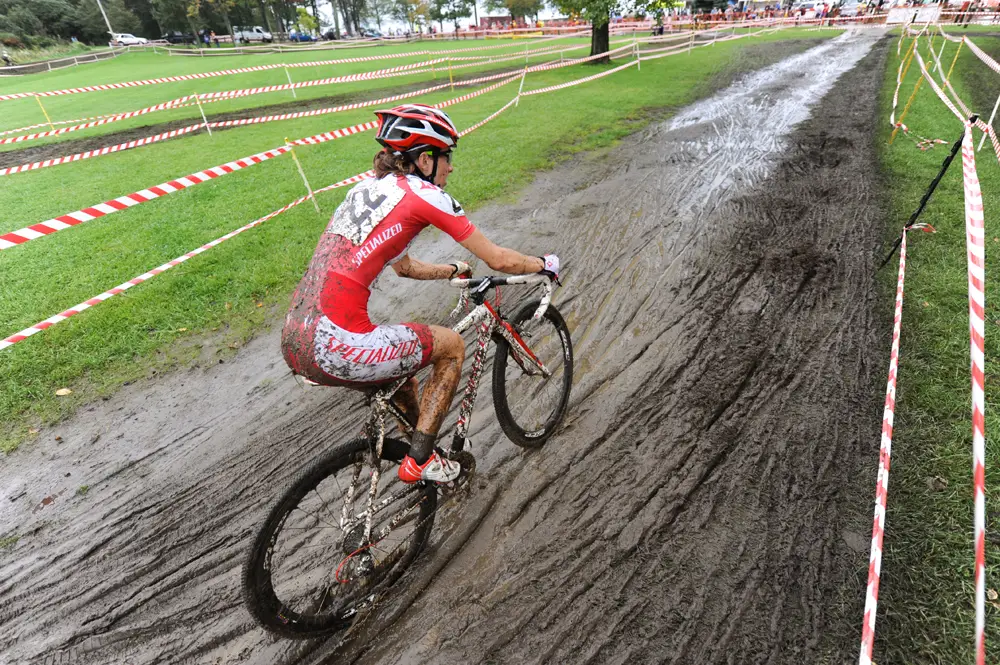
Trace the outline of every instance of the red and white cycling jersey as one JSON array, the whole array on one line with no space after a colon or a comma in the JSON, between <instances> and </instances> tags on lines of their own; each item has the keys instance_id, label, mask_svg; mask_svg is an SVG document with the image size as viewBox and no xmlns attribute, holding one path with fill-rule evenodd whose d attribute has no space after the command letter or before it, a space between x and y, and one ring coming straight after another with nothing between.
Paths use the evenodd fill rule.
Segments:
<instances>
[{"instance_id":1,"label":"red and white cycling jersey","mask_svg":"<svg viewBox=\"0 0 1000 665\"><path fill-rule=\"evenodd\" d=\"M305 275L297 288L283 328L282 347L286 361L293 370L318 383L367 383L381 381L411 373L429 362L431 343L429 328L418 324L406 324L413 332L383 330L378 334L368 315L369 288L385 267L404 256L410 243L425 228L432 225L447 233L458 243L467 239L475 230L459 203L441 189L414 176L389 175L380 179L367 179L355 186L337 209L322 236Z\"/></svg>"}]
</instances>

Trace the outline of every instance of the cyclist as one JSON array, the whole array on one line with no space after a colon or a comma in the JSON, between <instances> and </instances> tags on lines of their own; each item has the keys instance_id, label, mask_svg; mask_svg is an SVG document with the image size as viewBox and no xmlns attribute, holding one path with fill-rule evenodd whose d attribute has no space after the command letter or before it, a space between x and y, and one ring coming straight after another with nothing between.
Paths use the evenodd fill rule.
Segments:
<instances>
[{"instance_id":1,"label":"cyclist","mask_svg":"<svg viewBox=\"0 0 1000 665\"><path fill-rule=\"evenodd\" d=\"M444 191L452 167L452 153L460 139L455 125L444 111L420 104L407 104L385 111L376 111L379 123L376 139L383 148L373 157L375 175L352 188L327 225L304 276L296 290L282 332L282 352L292 371L322 385L363 388L407 376L411 376L393 399L415 427L408 453L397 472L403 482L431 481L448 483L459 476L460 465L439 455L433 445L457 387L465 354L463 338L449 328L415 323L375 326L368 318L370 286L389 264L398 276L420 280L447 279L472 273L467 263L459 261L449 265L427 264L409 256L406 249L418 233L429 225L439 228L494 270L510 274L543 273L555 279L559 270L559 258L553 254L533 257L494 244L470 223L458 202ZM418 403L415 372L427 365L434 366Z\"/></svg>"}]
</instances>

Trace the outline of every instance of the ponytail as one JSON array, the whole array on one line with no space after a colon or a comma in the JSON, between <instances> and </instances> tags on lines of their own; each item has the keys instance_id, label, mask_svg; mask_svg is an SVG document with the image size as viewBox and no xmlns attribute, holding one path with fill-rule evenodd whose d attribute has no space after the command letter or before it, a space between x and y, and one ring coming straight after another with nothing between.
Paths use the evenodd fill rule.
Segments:
<instances>
[{"instance_id":1,"label":"ponytail","mask_svg":"<svg viewBox=\"0 0 1000 665\"><path fill-rule=\"evenodd\" d=\"M373 168L375 172L375 177L379 179L389 174L406 175L413 173L415 167L406 156L394 154L387 149L383 149L374 155L373 164Z\"/></svg>"}]
</instances>

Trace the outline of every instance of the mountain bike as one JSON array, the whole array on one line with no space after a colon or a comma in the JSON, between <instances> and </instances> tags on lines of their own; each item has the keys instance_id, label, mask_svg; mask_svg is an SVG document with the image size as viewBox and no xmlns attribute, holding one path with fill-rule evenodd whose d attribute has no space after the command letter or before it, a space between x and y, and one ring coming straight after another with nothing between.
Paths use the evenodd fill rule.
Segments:
<instances>
[{"instance_id":1,"label":"mountain bike","mask_svg":"<svg viewBox=\"0 0 1000 665\"><path fill-rule=\"evenodd\" d=\"M349 628L360 612L372 609L379 597L401 578L427 543L439 504L439 493L455 499L463 495L476 468L467 436L490 341L497 346L491 374L494 408L502 431L513 443L526 448L540 448L564 419L573 377L572 345L568 326L552 304L553 281L542 275L453 279L450 284L462 289L454 314L475 305L453 329L460 333L478 326L470 374L465 387L450 449L441 453L461 464L463 473L451 484L424 482L407 485L398 480L397 469L409 447L407 441L386 436L387 415L395 418L402 433L408 436L414 428L391 397L410 377L396 380L368 391L369 413L360 437L331 449L302 469L277 501L254 538L242 572L243 599L254 618L269 631L290 638L316 637ZM542 298L523 303L509 318L500 310L501 286L543 285ZM496 291L493 304L487 299L491 288Z\"/></svg>"}]
</instances>

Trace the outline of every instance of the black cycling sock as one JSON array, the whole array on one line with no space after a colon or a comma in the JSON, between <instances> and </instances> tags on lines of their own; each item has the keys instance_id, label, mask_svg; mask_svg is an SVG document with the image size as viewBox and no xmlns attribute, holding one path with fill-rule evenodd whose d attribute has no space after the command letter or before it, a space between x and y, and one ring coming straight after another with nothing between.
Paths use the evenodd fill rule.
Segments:
<instances>
[{"instance_id":1,"label":"black cycling sock","mask_svg":"<svg viewBox=\"0 0 1000 665\"><path fill-rule=\"evenodd\" d=\"M426 463L433 451L436 435L428 434L418 431L414 431L411 440L411 444L409 454L419 465Z\"/></svg>"}]
</instances>

